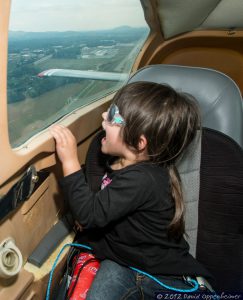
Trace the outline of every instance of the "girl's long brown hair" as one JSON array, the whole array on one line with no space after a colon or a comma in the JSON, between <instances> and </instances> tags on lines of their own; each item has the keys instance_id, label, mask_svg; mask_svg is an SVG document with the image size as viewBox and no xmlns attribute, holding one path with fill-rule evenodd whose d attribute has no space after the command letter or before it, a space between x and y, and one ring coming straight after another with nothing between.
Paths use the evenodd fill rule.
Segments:
<instances>
[{"instance_id":1,"label":"girl's long brown hair","mask_svg":"<svg viewBox=\"0 0 243 300\"><path fill-rule=\"evenodd\" d=\"M174 89L166 85L149 82L135 82L125 86L115 95L114 100L118 108L126 123L122 131L124 142L132 148L139 152L138 146L141 135L145 136L147 140L147 149L149 157L152 162L166 166L169 172L171 187L172 197L175 203L175 211L174 216L169 226L169 233L176 237L180 236L185 232L184 219L184 204L180 177L175 166L176 160L191 142L196 134L197 129L200 127L200 116L196 102L192 96L176 92Z\"/></svg>"}]
</instances>

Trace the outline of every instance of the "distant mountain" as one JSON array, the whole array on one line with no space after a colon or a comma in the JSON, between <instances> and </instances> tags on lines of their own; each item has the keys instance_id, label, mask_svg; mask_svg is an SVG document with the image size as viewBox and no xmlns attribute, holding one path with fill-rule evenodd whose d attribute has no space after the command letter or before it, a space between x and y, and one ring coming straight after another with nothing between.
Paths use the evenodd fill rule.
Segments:
<instances>
[{"instance_id":1,"label":"distant mountain","mask_svg":"<svg viewBox=\"0 0 243 300\"><path fill-rule=\"evenodd\" d=\"M77 37L81 35L84 37L87 36L97 36L109 33L124 34L131 34L145 32L149 30L145 27L135 27L125 26L121 26L116 28L103 30L81 31L66 31L62 32L56 31L36 32L14 31L9 31L9 40L12 41L18 41L40 39L44 39L63 38L67 37L69 38L73 37Z\"/></svg>"},{"instance_id":2,"label":"distant mountain","mask_svg":"<svg viewBox=\"0 0 243 300\"><path fill-rule=\"evenodd\" d=\"M145 27L139 27L123 26L119 26L121 27L117 27L110 30L112 31L121 32L132 30L132 31L136 30L134 31L140 30L144 30L147 28Z\"/></svg>"}]
</instances>

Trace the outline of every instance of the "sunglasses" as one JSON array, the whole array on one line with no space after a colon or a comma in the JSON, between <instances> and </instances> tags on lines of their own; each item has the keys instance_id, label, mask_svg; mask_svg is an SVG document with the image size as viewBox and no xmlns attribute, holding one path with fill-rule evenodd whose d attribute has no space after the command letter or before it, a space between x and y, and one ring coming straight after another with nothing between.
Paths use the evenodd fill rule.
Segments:
<instances>
[{"instance_id":1,"label":"sunglasses","mask_svg":"<svg viewBox=\"0 0 243 300\"><path fill-rule=\"evenodd\" d=\"M125 121L123 117L119 114L119 110L117 106L113 102L109 108L107 112L107 117L106 121L110 123L111 124L115 124L124 126L125 125Z\"/></svg>"}]
</instances>

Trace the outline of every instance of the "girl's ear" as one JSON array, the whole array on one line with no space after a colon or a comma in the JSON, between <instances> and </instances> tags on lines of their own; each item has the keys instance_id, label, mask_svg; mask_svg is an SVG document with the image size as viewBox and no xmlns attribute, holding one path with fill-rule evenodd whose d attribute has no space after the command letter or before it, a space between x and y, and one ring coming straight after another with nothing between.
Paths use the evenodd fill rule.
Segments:
<instances>
[{"instance_id":1,"label":"girl's ear","mask_svg":"<svg viewBox=\"0 0 243 300\"><path fill-rule=\"evenodd\" d=\"M147 145L147 140L145 136L143 135L141 135L139 140L138 147L139 151L141 151L145 150L145 149Z\"/></svg>"}]
</instances>

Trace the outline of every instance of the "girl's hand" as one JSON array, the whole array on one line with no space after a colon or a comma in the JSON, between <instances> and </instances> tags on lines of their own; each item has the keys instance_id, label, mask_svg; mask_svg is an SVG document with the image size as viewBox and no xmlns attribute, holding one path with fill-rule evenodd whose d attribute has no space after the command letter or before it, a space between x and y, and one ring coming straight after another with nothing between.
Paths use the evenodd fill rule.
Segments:
<instances>
[{"instance_id":1,"label":"girl's hand","mask_svg":"<svg viewBox=\"0 0 243 300\"><path fill-rule=\"evenodd\" d=\"M60 125L53 125L55 126L51 127L50 131L56 142L56 151L59 158L62 164L64 176L66 176L79 170L80 170L80 164L78 159L77 150L77 143L75 138L69 129L64 127Z\"/></svg>"}]
</instances>

